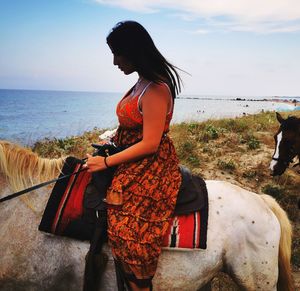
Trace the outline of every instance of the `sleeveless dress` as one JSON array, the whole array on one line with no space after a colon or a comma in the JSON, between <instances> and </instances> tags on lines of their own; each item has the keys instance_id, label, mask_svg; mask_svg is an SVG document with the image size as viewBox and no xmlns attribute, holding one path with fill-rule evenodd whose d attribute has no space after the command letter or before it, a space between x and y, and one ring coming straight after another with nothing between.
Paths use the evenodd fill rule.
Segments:
<instances>
[{"instance_id":1,"label":"sleeveless dress","mask_svg":"<svg viewBox=\"0 0 300 291\"><path fill-rule=\"evenodd\" d=\"M139 280L151 280L155 273L161 248L162 239L169 225L169 219L174 210L181 179L178 159L172 142L167 133L168 132L173 110L167 115L164 133L157 152L134 162L124 163L118 166L111 185L107 193L107 202L121 204L120 208L108 207L108 230L109 242L112 249L112 253L117 262L121 264L128 278L132 277ZM113 142L120 146L131 145L141 140L143 135L143 118L142 113L139 109L139 96L127 98L128 94L119 102L116 110L119 121L119 126L116 134L113 138ZM163 82L158 86L167 86Z\"/></svg>"}]
</instances>

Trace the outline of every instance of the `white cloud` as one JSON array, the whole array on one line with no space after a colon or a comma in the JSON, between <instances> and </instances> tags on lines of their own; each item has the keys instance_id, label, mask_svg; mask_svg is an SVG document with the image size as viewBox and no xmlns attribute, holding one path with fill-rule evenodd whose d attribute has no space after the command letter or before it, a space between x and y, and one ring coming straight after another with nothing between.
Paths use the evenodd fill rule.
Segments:
<instances>
[{"instance_id":1,"label":"white cloud","mask_svg":"<svg viewBox=\"0 0 300 291\"><path fill-rule=\"evenodd\" d=\"M197 19L197 16L187 13L182 13L178 12L180 13L173 13L169 16L176 18L179 18L185 21L189 21L187 22L193 21Z\"/></svg>"},{"instance_id":2,"label":"white cloud","mask_svg":"<svg viewBox=\"0 0 300 291\"><path fill-rule=\"evenodd\" d=\"M189 33L196 34L203 34L201 35L205 34L208 34L210 31L206 29L202 29L200 28L196 30Z\"/></svg>"},{"instance_id":3,"label":"white cloud","mask_svg":"<svg viewBox=\"0 0 300 291\"><path fill-rule=\"evenodd\" d=\"M157 11L157 8L159 8L159 4L158 7L154 9L155 6L151 5L147 5L147 3L145 3L150 1L129 0L124 0L126 1L120 0L93 0L96 2L104 5L118 7L132 11L140 12L145 13L153 13Z\"/></svg>"},{"instance_id":4,"label":"white cloud","mask_svg":"<svg viewBox=\"0 0 300 291\"><path fill-rule=\"evenodd\" d=\"M300 30L300 0L183 0L94 0L100 4L118 7L129 10L136 11L143 13L154 13L160 10L168 9L180 17L189 21L198 18L215 28L219 27L227 31L252 31L265 33L284 32L292 32Z\"/></svg>"},{"instance_id":5,"label":"white cloud","mask_svg":"<svg viewBox=\"0 0 300 291\"><path fill-rule=\"evenodd\" d=\"M279 33L291 33L300 31L300 21L263 21L259 22L251 21L242 21L234 20L220 21L211 19L207 21L205 25L206 29L201 28L195 30L191 32L197 34L200 32L204 31L207 33L213 31L226 32L230 31L243 32L254 32L262 34Z\"/></svg>"}]
</instances>

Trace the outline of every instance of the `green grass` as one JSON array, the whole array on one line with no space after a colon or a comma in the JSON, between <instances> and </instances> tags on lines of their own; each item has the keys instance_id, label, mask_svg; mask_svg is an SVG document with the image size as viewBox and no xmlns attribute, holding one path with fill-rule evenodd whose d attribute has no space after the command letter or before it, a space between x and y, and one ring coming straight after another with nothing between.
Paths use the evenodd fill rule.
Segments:
<instances>
[{"instance_id":1,"label":"green grass","mask_svg":"<svg viewBox=\"0 0 300 291\"><path fill-rule=\"evenodd\" d=\"M86 132L80 136L72 136L61 139L46 139L36 142L33 147L33 151L37 153L41 156L51 158L56 158L69 155L74 156L80 158L84 157L87 152L93 151L91 144L95 143L99 140L98 136L104 131L96 128L93 129L95 130Z\"/></svg>"}]
</instances>

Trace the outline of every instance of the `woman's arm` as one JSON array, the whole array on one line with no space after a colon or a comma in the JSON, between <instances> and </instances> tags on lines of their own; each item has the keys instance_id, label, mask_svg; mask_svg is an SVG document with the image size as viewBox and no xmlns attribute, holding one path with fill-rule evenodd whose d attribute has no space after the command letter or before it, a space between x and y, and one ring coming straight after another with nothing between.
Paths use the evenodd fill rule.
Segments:
<instances>
[{"instance_id":1,"label":"woman's arm","mask_svg":"<svg viewBox=\"0 0 300 291\"><path fill-rule=\"evenodd\" d=\"M125 150L109 157L105 160L109 166L116 166L123 163L138 160L157 151L164 131L167 113L172 98L166 86L153 83L150 86L144 94L141 101L143 116L143 139ZM88 159L87 164L90 173L91 172L97 171L105 169L104 158L99 156L93 157L91 155L87 155Z\"/></svg>"}]
</instances>

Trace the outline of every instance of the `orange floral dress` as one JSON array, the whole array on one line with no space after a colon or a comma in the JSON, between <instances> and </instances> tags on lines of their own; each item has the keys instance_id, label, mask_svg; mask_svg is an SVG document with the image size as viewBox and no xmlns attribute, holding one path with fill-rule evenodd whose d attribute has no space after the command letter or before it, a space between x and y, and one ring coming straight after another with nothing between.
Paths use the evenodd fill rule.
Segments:
<instances>
[{"instance_id":1,"label":"orange floral dress","mask_svg":"<svg viewBox=\"0 0 300 291\"><path fill-rule=\"evenodd\" d=\"M161 140L158 150L155 154L145 157L140 160L119 165L116 171L111 185L107 193L107 201L118 200L122 202L121 208L108 208L108 230L109 240L114 258L121 263L125 273L132 275L138 279L148 279L154 277L161 248L162 239L169 225L169 218L173 213L179 188L181 181L181 175L179 170L178 159L172 142L167 134L172 116L172 112L169 112L166 119L165 131ZM120 102L117 107L117 113L120 125L112 141L121 146L130 145L141 140L143 133L142 129L143 123L142 113L138 110L138 102L139 96L127 98L127 94ZM160 86L167 85L162 83Z\"/></svg>"}]
</instances>

